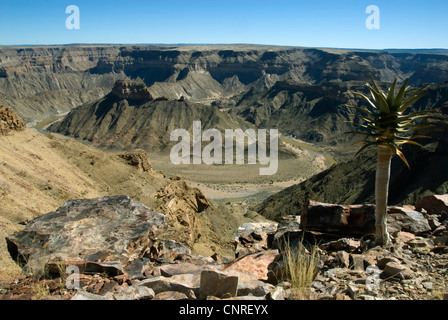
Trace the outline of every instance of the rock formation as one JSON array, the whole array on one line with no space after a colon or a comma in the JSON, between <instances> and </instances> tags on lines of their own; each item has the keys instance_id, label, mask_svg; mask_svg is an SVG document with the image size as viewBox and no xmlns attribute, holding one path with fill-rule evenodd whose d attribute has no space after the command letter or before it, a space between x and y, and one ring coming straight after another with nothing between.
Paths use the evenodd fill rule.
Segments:
<instances>
[{"instance_id":1,"label":"rock formation","mask_svg":"<svg viewBox=\"0 0 448 320\"><path fill-rule=\"evenodd\" d=\"M14 131L23 131L26 127L25 123L24 122L10 107L5 107L7 106L0 105L0 135L7 135Z\"/></svg>"},{"instance_id":2,"label":"rock formation","mask_svg":"<svg viewBox=\"0 0 448 320\"><path fill-rule=\"evenodd\" d=\"M132 150L134 151L130 151L118 154L118 156L124 160L128 164L132 166L137 168L140 171L147 172L151 172L152 168L151 162L147 154L144 150Z\"/></svg>"},{"instance_id":3,"label":"rock formation","mask_svg":"<svg viewBox=\"0 0 448 320\"><path fill-rule=\"evenodd\" d=\"M149 101L153 99L151 94L146 86L143 82L137 81L133 81L129 79L124 80L118 80L114 85L110 94L114 95L120 99L125 99L131 102L145 102Z\"/></svg>"},{"instance_id":4,"label":"rock formation","mask_svg":"<svg viewBox=\"0 0 448 320\"><path fill-rule=\"evenodd\" d=\"M204 195L199 189L187 187L186 182L179 177L174 177L170 179L170 183L158 192L156 197L163 201L163 212L166 212L169 227L164 236L168 238L173 238L192 247L197 240L203 235L202 224L197 214L208 208L211 205Z\"/></svg>"},{"instance_id":5,"label":"rock formation","mask_svg":"<svg viewBox=\"0 0 448 320\"><path fill-rule=\"evenodd\" d=\"M30 261L43 261L43 265L59 263L67 264L71 262L81 264L89 262L118 265L117 269L122 270L129 262L141 258L156 240L159 234L167 229L167 220L165 215L153 211L140 203L132 201L128 196L114 196L83 200L76 200L68 201L56 211L38 217L29 222L25 229L7 238L8 249L12 257L30 269Z\"/></svg>"}]
</instances>

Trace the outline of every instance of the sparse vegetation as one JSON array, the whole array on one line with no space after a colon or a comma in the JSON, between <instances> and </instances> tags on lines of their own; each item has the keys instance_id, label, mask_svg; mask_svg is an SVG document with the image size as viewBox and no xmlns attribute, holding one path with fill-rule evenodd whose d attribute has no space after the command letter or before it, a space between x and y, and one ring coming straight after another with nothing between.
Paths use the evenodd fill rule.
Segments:
<instances>
[{"instance_id":1,"label":"sparse vegetation","mask_svg":"<svg viewBox=\"0 0 448 320\"><path fill-rule=\"evenodd\" d=\"M362 115L357 114L353 115L364 123L354 122L351 123L361 128L360 131L353 131L348 133L361 135L367 138L354 142L365 144L359 149L358 154L371 146L377 146L377 164L375 185L376 219L376 235L375 239L376 243L383 245L389 244L390 238L387 229L386 219L391 165L391 160L393 155L398 155L409 168L408 162L401 150L404 144L422 145L412 140L425 137L413 135L415 131L421 127L413 122L417 120L426 117L429 111L418 111L405 115L404 113L418 100L425 95L424 90L428 87L426 86L416 89L408 87L408 78L403 84L397 94L395 90L397 84L397 80L394 81L386 93L380 89L371 77L371 85L366 85L370 92L372 100L362 93L356 92L354 93L363 98L371 108L365 108L347 105L347 107L354 109L362 113Z\"/></svg>"},{"instance_id":2,"label":"sparse vegetation","mask_svg":"<svg viewBox=\"0 0 448 320\"><path fill-rule=\"evenodd\" d=\"M285 240L283 247L283 271L282 278L287 280L291 285L293 299L298 300L312 299L310 290L312 283L316 275L316 266L315 262L317 251L317 246L313 245L310 250L306 249L302 241L297 246L291 247L288 240Z\"/></svg>"},{"instance_id":3,"label":"sparse vegetation","mask_svg":"<svg viewBox=\"0 0 448 320\"><path fill-rule=\"evenodd\" d=\"M32 290L34 294L34 299L38 300L42 300L43 298L51 295L51 293L48 285L44 282L34 282L32 285Z\"/></svg>"}]
</instances>

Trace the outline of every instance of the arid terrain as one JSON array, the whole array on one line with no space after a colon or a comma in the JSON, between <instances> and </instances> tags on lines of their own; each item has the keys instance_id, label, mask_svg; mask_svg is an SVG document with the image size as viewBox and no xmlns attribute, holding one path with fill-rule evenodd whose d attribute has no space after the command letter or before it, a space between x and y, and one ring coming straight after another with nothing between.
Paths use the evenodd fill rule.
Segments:
<instances>
[{"instance_id":1,"label":"arid terrain","mask_svg":"<svg viewBox=\"0 0 448 320\"><path fill-rule=\"evenodd\" d=\"M210 257L220 266L234 259L240 245L265 255L281 259L270 250L279 250L267 240L283 232L282 225L292 234L299 232L288 216L299 216L309 200L345 205L370 204L374 201L375 156L373 150L354 158L357 148L352 145L356 137L347 134L354 112L345 105L362 106L354 91L365 91L365 83L373 77L384 87L395 79L401 81L409 77L411 87L429 83L427 94L412 107L412 111L436 109L429 121L434 127L420 132L432 138L422 141L423 148L411 147L405 150L409 156L411 171L394 158L391 180L390 204L396 206L414 205L422 196L448 194L447 102L448 98L448 51L357 50L243 45L154 46L136 45L75 45L59 46L0 47L0 213L0 237L4 239L26 229L35 218L64 209L66 201L125 195L167 217L166 228L157 239L175 241L180 247L166 249L160 244L147 248L145 242L137 263L149 263L152 277L168 264L177 264L186 251L188 263L201 265L210 264ZM342 268L347 281L357 284L348 290L344 282L337 282L338 293L326 286L337 277L332 270L317 277L316 295L323 299L340 297L359 298L355 288L366 274L354 271L355 260L362 254L362 264L373 261L384 267L390 262L402 264L403 278L390 282L378 297L391 298L396 290L403 299L443 296L444 285L420 292L414 288L430 281L443 281L446 268L446 214L407 213L406 208L399 214L392 252L381 251L373 258L365 253L370 249L368 236L353 240L353 235L339 235L345 245L337 249L323 245L319 254L326 269ZM194 121L201 121L201 130L214 129L223 132L227 129L277 129L279 133L278 170L274 175L259 175L260 164L172 164L170 151L175 143L169 136L177 128L192 134ZM0 280L7 284L19 278L26 283L23 270L13 258L12 240L0 242ZM406 219L424 214L425 230L409 230ZM235 239L244 223L257 230ZM412 271L420 281L402 283ZM131 283L131 279L119 278L120 286ZM12 288L10 294L20 296L20 288ZM271 288L259 296L273 297ZM90 278L92 289L98 284ZM175 251L177 258L167 257Z\"/></svg>"}]
</instances>

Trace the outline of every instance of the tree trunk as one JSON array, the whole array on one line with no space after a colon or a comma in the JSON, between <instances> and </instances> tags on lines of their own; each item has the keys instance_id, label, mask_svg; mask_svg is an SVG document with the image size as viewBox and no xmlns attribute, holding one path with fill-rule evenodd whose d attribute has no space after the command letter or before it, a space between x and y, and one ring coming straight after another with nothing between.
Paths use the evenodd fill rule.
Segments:
<instances>
[{"instance_id":1,"label":"tree trunk","mask_svg":"<svg viewBox=\"0 0 448 320\"><path fill-rule=\"evenodd\" d=\"M375 225L376 231L375 242L380 245L388 245L390 238L387 229L387 221L386 221L388 198L388 194L392 153L389 148L380 145L378 146L377 163L375 190L376 209L375 212Z\"/></svg>"}]
</instances>

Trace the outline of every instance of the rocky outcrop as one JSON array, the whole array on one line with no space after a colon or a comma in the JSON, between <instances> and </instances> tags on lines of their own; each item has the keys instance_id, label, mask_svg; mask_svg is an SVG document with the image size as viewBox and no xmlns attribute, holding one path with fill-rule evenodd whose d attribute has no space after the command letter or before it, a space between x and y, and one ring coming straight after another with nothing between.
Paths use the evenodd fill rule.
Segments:
<instances>
[{"instance_id":1,"label":"rocky outcrop","mask_svg":"<svg viewBox=\"0 0 448 320\"><path fill-rule=\"evenodd\" d=\"M141 258L154 243L161 232L165 231L168 225L166 216L132 200L127 196L114 196L83 200L76 200L68 201L57 210L38 217L29 222L25 229L6 238L9 251L13 259L24 265L30 271L33 267L32 262L41 261L42 267L50 263L73 264L84 264L91 263L106 264L120 272L132 261Z\"/></svg>"},{"instance_id":2,"label":"rocky outcrop","mask_svg":"<svg viewBox=\"0 0 448 320\"><path fill-rule=\"evenodd\" d=\"M5 107L7 106L0 105L0 136L3 135L7 135L14 131L23 131L26 127L25 123L24 122L10 107Z\"/></svg>"},{"instance_id":3,"label":"rocky outcrop","mask_svg":"<svg viewBox=\"0 0 448 320\"><path fill-rule=\"evenodd\" d=\"M123 153L118 154L118 156L124 160L127 164L137 168L140 171L146 172L150 172L152 171L152 167L151 162L147 154L144 150L133 150L135 151L130 151Z\"/></svg>"},{"instance_id":4,"label":"rocky outcrop","mask_svg":"<svg viewBox=\"0 0 448 320\"><path fill-rule=\"evenodd\" d=\"M133 81L129 79L124 80L118 80L114 85L112 89L111 94L115 96L120 99L125 99L131 102L144 102L152 100L153 98L151 94L146 86L143 82L137 81Z\"/></svg>"},{"instance_id":5,"label":"rocky outcrop","mask_svg":"<svg viewBox=\"0 0 448 320\"><path fill-rule=\"evenodd\" d=\"M186 244L192 248L194 244L203 234L202 224L197 214L205 210L211 205L202 192L197 188L188 187L185 181L179 177L174 177L170 179L170 183L158 192L157 197L164 203L162 207L163 211L167 214L168 223L169 227L163 236L169 239L174 238L178 241Z\"/></svg>"}]
</instances>

